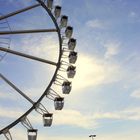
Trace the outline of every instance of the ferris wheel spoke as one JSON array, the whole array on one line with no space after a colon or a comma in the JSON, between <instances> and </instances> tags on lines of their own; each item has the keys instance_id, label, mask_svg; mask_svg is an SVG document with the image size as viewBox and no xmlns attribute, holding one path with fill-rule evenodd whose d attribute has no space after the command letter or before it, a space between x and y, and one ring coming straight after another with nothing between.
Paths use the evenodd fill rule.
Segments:
<instances>
[{"instance_id":1,"label":"ferris wheel spoke","mask_svg":"<svg viewBox=\"0 0 140 140\"><path fill-rule=\"evenodd\" d=\"M53 32L57 32L57 30L55 29L34 29L36 30L32 29L34 30L23 30L9 31L0 31L0 35L4 35L13 34L22 34L35 33L40 33Z\"/></svg>"},{"instance_id":2,"label":"ferris wheel spoke","mask_svg":"<svg viewBox=\"0 0 140 140\"><path fill-rule=\"evenodd\" d=\"M9 43L5 42L0 42L0 44L9 45Z\"/></svg>"},{"instance_id":3,"label":"ferris wheel spoke","mask_svg":"<svg viewBox=\"0 0 140 140\"><path fill-rule=\"evenodd\" d=\"M44 59L30 55L16 51L9 49L1 47L0 46L0 51L1 51L9 53L23 57L34 60L38 61L52 65L57 66L57 64L58 63L54 62Z\"/></svg>"},{"instance_id":4,"label":"ferris wheel spoke","mask_svg":"<svg viewBox=\"0 0 140 140\"><path fill-rule=\"evenodd\" d=\"M26 95L18 88L10 81L3 75L0 73L0 78L1 78L10 86L15 90L22 96L31 103L34 104L34 102Z\"/></svg>"},{"instance_id":5,"label":"ferris wheel spoke","mask_svg":"<svg viewBox=\"0 0 140 140\"><path fill-rule=\"evenodd\" d=\"M0 20L2 20L13 16L26 11L30 10L39 6L40 6L40 4L36 4L31 6L15 11L10 13L6 15L0 16Z\"/></svg>"},{"instance_id":6,"label":"ferris wheel spoke","mask_svg":"<svg viewBox=\"0 0 140 140\"><path fill-rule=\"evenodd\" d=\"M0 37L0 39L6 40L10 40L10 38L8 37Z\"/></svg>"}]
</instances>

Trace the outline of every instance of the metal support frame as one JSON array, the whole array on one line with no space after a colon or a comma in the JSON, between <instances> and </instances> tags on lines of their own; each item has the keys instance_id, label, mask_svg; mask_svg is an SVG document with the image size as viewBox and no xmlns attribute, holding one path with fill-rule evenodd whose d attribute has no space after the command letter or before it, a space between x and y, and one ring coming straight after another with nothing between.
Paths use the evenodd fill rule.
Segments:
<instances>
[{"instance_id":1,"label":"metal support frame","mask_svg":"<svg viewBox=\"0 0 140 140\"><path fill-rule=\"evenodd\" d=\"M39 102L36 106L35 110L37 110L35 111L42 115L45 113L49 113L45 107L40 103Z\"/></svg>"},{"instance_id":2,"label":"metal support frame","mask_svg":"<svg viewBox=\"0 0 140 140\"><path fill-rule=\"evenodd\" d=\"M9 49L1 47L0 46L0 51L2 51L16 55L27 58L38 61L49 64L56 66L57 66L57 63L47 60L40 58L30 55L26 54L16 51Z\"/></svg>"},{"instance_id":3,"label":"metal support frame","mask_svg":"<svg viewBox=\"0 0 140 140\"><path fill-rule=\"evenodd\" d=\"M37 101L38 102L34 103L32 107L26 112L16 120L7 126L0 130L0 134L4 134L2 133L6 130L8 130L10 129L20 122L22 118L27 116L31 111L35 109L36 105L42 101L42 99L46 96L47 90L48 92L55 79L58 71L60 67L60 64L62 56L62 44L61 33L57 22L55 18L51 12L47 7L45 3L43 2L45 1L40 0L36 0L46 11L52 20L56 28L58 36L59 44L59 54L58 61L55 72L54 71L54 75L53 75L51 80L49 84L48 85L48 86L44 92L41 96Z\"/></svg>"},{"instance_id":4,"label":"metal support frame","mask_svg":"<svg viewBox=\"0 0 140 140\"><path fill-rule=\"evenodd\" d=\"M3 47L10 48L10 46L11 40L10 35L6 35L8 36L0 36L0 46ZM4 19L3 21L0 20L0 27L3 26L1 27L6 26L8 31L11 31L11 28L7 20L8 19ZM1 62L3 58L8 54L6 52L0 55L0 62ZM1 17L2 16L0 13L0 19ZM3 30L2 29L2 31L3 31ZM6 45L6 43L7 43L7 44Z\"/></svg>"},{"instance_id":5,"label":"metal support frame","mask_svg":"<svg viewBox=\"0 0 140 140\"><path fill-rule=\"evenodd\" d=\"M8 140L12 140L12 138L11 134L9 130L5 130L4 132L3 130L3 133L6 139Z\"/></svg>"},{"instance_id":6,"label":"metal support frame","mask_svg":"<svg viewBox=\"0 0 140 140\"><path fill-rule=\"evenodd\" d=\"M55 101L53 100L57 97L61 97L58 93L51 88L50 88L48 92L46 93L46 97L49 99Z\"/></svg>"},{"instance_id":7,"label":"metal support frame","mask_svg":"<svg viewBox=\"0 0 140 140\"><path fill-rule=\"evenodd\" d=\"M9 85L14 89L22 96L26 99L32 104L35 104L35 102L32 100L24 93L11 82L0 73L0 78L1 78ZM37 104L36 104L35 109L39 114L43 115L45 113L49 113L45 107L40 103L39 103ZM31 124L27 118L28 117L23 117L21 120L22 125L26 127L28 129L33 129L32 125Z\"/></svg>"},{"instance_id":8,"label":"metal support frame","mask_svg":"<svg viewBox=\"0 0 140 140\"><path fill-rule=\"evenodd\" d=\"M30 122L28 118L27 117L23 117L21 120L21 124L26 128L29 129L33 129L33 127Z\"/></svg>"},{"instance_id":9,"label":"metal support frame","mask_svg":"<svg viewBox=\"0 0 140 140\"><path fill-rule=\"evenodd\" d=\"M5 19L20 13L30 10L39 6L40 6L40 4L37 4L30 6L16 11L8 14L6 15L1 16L0 19L1 20Z\"/></svg>"},{"instance_id":10,"label":"metal support frame","mask_svg":"<svg viewBox=\"0 0 140 140\"><path fill-rule=\"evenodd\" d=\"M24 30L10 31L0 31L0 35L4 35L13 34L21 34L34 33L40 33L53 32L57 32L57 30L55 29L35 29L37 30L33 29L35 30Z\"/></svg>"},{"instance_id":11,"label":"metal support frame","mask_svg":"<svg viewBox=\"0 0 140 140\"><path fill-rule=\"evenodd\" d=\"M26 95L18 88L11 82L5 77L0 73L0 78L1 78L9 85L14 89L21 95L31 103L34 104L34 102Z\"/></svg>"}]
</instances>

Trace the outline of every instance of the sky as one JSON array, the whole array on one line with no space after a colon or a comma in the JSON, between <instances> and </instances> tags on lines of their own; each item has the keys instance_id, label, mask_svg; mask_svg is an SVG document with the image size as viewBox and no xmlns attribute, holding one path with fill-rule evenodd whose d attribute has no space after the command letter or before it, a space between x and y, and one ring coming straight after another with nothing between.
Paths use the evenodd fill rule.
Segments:
<instances>
[{"instance_id":1,"label":"sky","mask_svg":"<svg viewBox=\"0 0 140 140\"><path fill-rule=\"evenodd\" d=\"M73 37L77 39L77 45L75 49L78 53L78 59L75 65L76 67L76 75L74 79L69 79L72 83L72 92L68 95L63 95L60 87L53 85L53 87L60 95L65 97L65 103L63 111L55 111L54 108L53 102L44 97L42 103L49 111L54 113L53 123L50 128L43 128L42 119L40 115L33 111L28 117L34 127L38 129L38 140L75 140L79 139L84 140L88 140L90 134L95 134L98 136L94 139L101 140L132 140L130 139L139 140L140 136L139 132L140 128L140 73L140 64L139 66L140 57L139 53L140 49L140 8L139 10L140 0L78 0L74 1L66 0L54 0L54 5L62 5L62 15L68 15L69 18L68 25L73 26L74 30ZM4 75L23 91L27 95L33 100L36 101L43 92L51 79L55 70L54 66L49 65L8 54L0 63L0 72ZM10 48L25 53L56 62L58 58L59 51L58 46L58 39L56 33L43 33L41 34L15 35L10 36L11 40L10 44ZM4 127L24 113L31 105L29 102L18 94L1 79L0 80L0 129ZM10 26L11 30L43 28L54 28L54 25L44 9L39 7L32 10L7 19ZM26 0L0 0L0 13L5 14L36 3L34 0L24 1ZM11 129L10 131L14 139L18 139L23 140L27 139L26 129L20 124ZM58 72L65 77L66 77L66 72ZM6 139L1 134L0 139L2 140ZM4 55L1 51L0 55Z\"/></svg>"}]
</instances>

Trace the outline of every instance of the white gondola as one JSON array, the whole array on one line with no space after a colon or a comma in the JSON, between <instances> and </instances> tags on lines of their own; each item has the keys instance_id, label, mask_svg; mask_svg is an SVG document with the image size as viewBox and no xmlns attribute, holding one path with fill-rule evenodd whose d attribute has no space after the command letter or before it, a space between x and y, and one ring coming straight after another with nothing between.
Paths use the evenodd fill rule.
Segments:
<instances>
[{"instance_id":1,"label":"white gondola","mask_svg":"<svg viewBox=\"0 0 140 140\"><path fill-rule=\"evenodd\" d=\"M71 38L73 33L73 27L69 26L68 25L65 31L65 35L67 38Z\"/></svg>"},{"instance_id":2,"label":"white gondola","mask_svg":"<svg viewBox=\"0 0 140 140\"><path fill-rule=\"evenodd\" d=\"M71 67L70 65L67 69L67 77L70 78L74 78L74 77L76 73L76 67L75 67L71 65Z\"/></svg>"},{"instance_id":3,"label":"white gondola","mask_svg":"<svg viewBox=\"0 0 140 140\"><path fill-rule=\"evenodd\" d=\"M60 23L60 27L63 28L61 27L66 27L68 22L68 16L63 15L61 18Z\"/></svg>"},{"instance_id":4,"label":"white gondola","mask_svg":"<svg viewBox=\"0 0 140 140\"><path fill-rule=\"evenodd\" d=\"M60 17L61 13L61 7L59 6L55 6L54 15L56 19Z\"/></svg>"},{"instance_id":5,"label":"white gondola","mask_svg":"<svg viewBox=\"0 0 140 140\"><path fill-rule=\"evenodd\" d=\"M55 110L62 110L64 105L64 98L60 97L56 97L54 100L54 104Z\"/></svg>"},{"instance_id":6,"label":"white gondola","mask_svg":"<svg viewBox=\"0 0 140 140\"><path fill-rule=\"evenodd\" d=\"M75 49L76 43L76 39L72 38L71 38L68 43L68 49L73 51Z\"/></svg>"},{"instance_id":7,"label":"white gondola","mask_svg":"<svg viewBox=\"0 0 140 140\"><path fill-rule=\"evenodd\" d=\"M45 127L50 127L52 125L53 115L52 113L47 113L43 114L43 123Z\"/></svg>"},{"instance_id":8,"label":"white gondola","mask_svg":"<svg viewBox=\"0 0 140 140\"><path fill-rule=\"evenodd\" d=\"M50 8L50 11L53 7L53 0L47 0L47 6L49 10Z\"/></svg>"},{"instance_id":9,"label":"white gondola","mask_svg":"<svg viewBox=\"0 0 140 140\"><path fill-rule=\"evenodd\" d=\"M63 94L69 94L70 92L72 87L71 86L71 82L67 81L64 81L62 85L62 90Z\"/></svg>"},{"instance_id":10,"label":"white gondola","mask_svg":"<svg viewBox=\"0 0 140 140\"><path fill-rule=\"evenodd\" d=\"M76 63L77 59L78 55L77 57L77 52L71 51L69 54L69 58L68 56L69 60L69 63L74 64Z\"/></svg>"},{"instance_id":11,"label":"white gondola","mask_svg":"<svg viewBox=\"0 0 140 140\"><path fill-rule=\"evenodd\" d=\"M37 129L29 129L28 132L28 140L36 140L37 138Z\"/></svg>"}]
</instances>

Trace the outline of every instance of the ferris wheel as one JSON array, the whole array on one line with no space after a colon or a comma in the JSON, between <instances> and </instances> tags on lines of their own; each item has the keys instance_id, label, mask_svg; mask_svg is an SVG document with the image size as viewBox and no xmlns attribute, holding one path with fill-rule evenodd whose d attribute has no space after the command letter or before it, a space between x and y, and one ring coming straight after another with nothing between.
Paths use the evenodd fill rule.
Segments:
<instances>
[{"instance_id":1,"label":"ferris wheel","mask_svg":"<svg viewBox=\"0 0 140 140\"><path fill-rule=\"evenodd\" d=\"M53 101L55 111L56 110L62 110L64 106L64 97L59 95L62 94L66 95L70 93L72 88L72 83L70 80L74 77L76 73L76 69L75 65L78 55L75 49L77 41L73 36L73 27L68 24L68 16L61 14L62 7L59 5L55 5L53 0L36 0L26 6L15 9L15 7L11 8L13 12L6 12L3 10L0 15L0 81L5 84L4 88L10 87L13 91L14 95L13 96L17 94L27 101L31 106L22 114L17 118L11 122L9 122L6 126L2 127L0 131L0 135L4 136L8 140L12 140L12 135L11 131L17 124L21 123L27 130L27 136L28 140L37 140L37 134L38 130L31 124L31 120L27 116L34 111L42 116L43 122L43 127L49 127L52 125L53 117L53 113L50 113L46 107L42 102L43 99L47 97L51 101ZM49 74L47 70L47 75L51 77L49 81L45 86L45 89L39 95L35 100L26 94L26 92L22 90L21 85L19 86L16 84L19 79L16 78L18 74L16 70L18 66L23 64L24 66L20 66L21 72L26 72L30 64L30 62L33 62L35 66L40 63L48 67L49 71L53 66L54 71ZM38 49L34 49L34 45L31 46L30 42L33 38L34 34L38 38L37 42L39 42L38 47L40 47L40 38L47 34L55 34L57 42L57 44L54 40L54 47L50 47L51 54L56 47L58 57L56 57L56 53L52 54L55 58L54 62L52 58L47 59L42 56L39 57L35 51ZM20 23L18 26L18 22L25 22L22 14L26 13L26 14L30 13L30 17L33 17L32 12L35 16L36 12L35 12L36 8L38 13L43 11L45 13L43 19L47 18L51 21L48 26L52 27L50 28L42 27L43 24L39 24L38 28L33 28L29 26L28 29L21 28ZM13 47L13 45L19 45L18 41L20 40L19 36L24 39L25 44L28 48L32 47L32 52L29 53L28 49L25 49ZM24 77L29 77L26 73L19 73ZM29 79L33 86L35 82L30 78ZM33 23L43 22L38 20L43 17L39 17L39 19ZM49 38L45 37L45 42L48 38L48 41L53 41ZM21 63L17 62L19 59L25 61ZM14 62L15 60L17 64L12 65L10 64ZM59 93L55 87L59 87ZM20 20L16 19L17 16ZM17 25L20 29L16 28ZM28 66L25 65L29 62ZM22 82L26 81L25 78ZM9 22L11 18L12 22ZM32 75L32 68L31 70L30 70ZM63 76L64 73L67 76ZM14 70L15 65L17 66ZM45 48L44 51L43 53L45 53ZM51 43L48 45L52 45ZM22 16L22 18L19 17ZM47 53L50 54L50 52Z\"/></svg>"}]
</instances>

